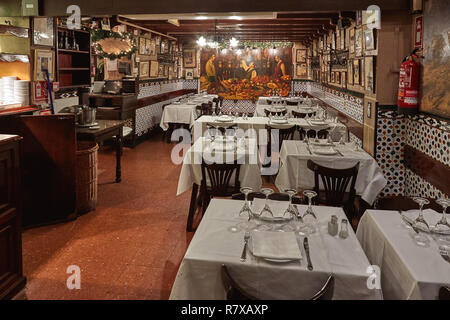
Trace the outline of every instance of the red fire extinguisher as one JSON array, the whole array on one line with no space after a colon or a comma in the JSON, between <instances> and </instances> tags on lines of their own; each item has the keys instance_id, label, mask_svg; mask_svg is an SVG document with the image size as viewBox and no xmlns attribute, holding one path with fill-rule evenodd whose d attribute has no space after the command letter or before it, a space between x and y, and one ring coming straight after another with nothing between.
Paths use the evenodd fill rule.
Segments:
<instances>
[{"instance_id":1,"label":"red fire extinguisher","mask_svg":"<svg viewBox=\"0 0 450 320\"><path fill-rule=\"evenodd\" d=\"M413 57L417 58L416 51L419 49L415 48L407 57L405 57L400 67L398 98L397 107L398 105L398 113L405 114L413 114L417 113L419 101L419 84L420 64L412 59Z\"/></svg>"}]
</instances>

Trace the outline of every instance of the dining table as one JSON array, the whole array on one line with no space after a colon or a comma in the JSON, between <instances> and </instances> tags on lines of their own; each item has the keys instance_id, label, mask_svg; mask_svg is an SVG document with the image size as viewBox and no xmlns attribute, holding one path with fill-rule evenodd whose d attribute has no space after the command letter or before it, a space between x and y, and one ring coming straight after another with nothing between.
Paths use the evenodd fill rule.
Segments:
<instances>
[{"instance_id":1,"label":"dining table","mask_svg":"<svg viewBox=\"0 0 450 320\"><path fill-rule=\"evenodd\" d=\"M332 236L327 231L327 224L333 214L340 220L345 218L345 214L341 208L320 206L312 206L318 220L314 221L315 232L307 234L308 252L303 244L306 238L295 231L280 232L279 225L274 224L270 230L264 231L252 230L236 227L247 220L247 216L239 216L239 212L244 204L243 200L221 199L214 198L210 203L193 237L178 270L170 295L170 300L189 300L227 299L221 276L221 266L225 265L236 282L248 293L260 299L281 299L304 300L308 299L321 289L328 277L332 275L335 280L333 299L382 299L382 292L377 288L367 285L370 267L370 263L360 245L353 230L349 228L347 237L342 238L337 235ZM296 255L288 259L275 259L271 256L260 255L264 245L268 246L280 244L278 239L285 239L289 245L280 247L277 252L281 258L290 251L295 251ZM251 234L245 253L245 260L241 260L244 244L244 238L247 231ZM296 206L300 214L304 214L307 208L304 204ZM310 261L311 268L307 269Z\"/></svg>"},{"instance_id":2,"label":"dining table","mask_svg":"<svg viewBox=\"0 0 450 320\"><path fill-rule=\"evenodd\" d=\"M387 181L382 172L375 159L353 142L341 143L330 142L323 140L308 139L303 141L297 140L284 140L280 152L280 166L278 174L275 180L275 185L279 190L292 189L312 189L314 186L314 172L307 167L308 160L312 160L318 164L326 167L340 169L348 168L352 167L359 162L359 170L355 184L355 192L365 201L370 205L374 202L376 198L386 185ZM323 190L323 186L320 180L319 190Z\"/></svg>"},{"instance_id":3,"label":"dining table","mask_svg":"<svg viewBox=\"0 0 450 320\"><path fill-rule=\"evenodd\" d=\"M378 266L381 277L381 287L385 299L404 300L408 299L415 300L421 299L428 300L438 300L439 289L444 286L450 286L450 235L440 235L415 229L420 233L415 232L410 224L418 216L419 210L411 210L403 212L388 210L367 210L360 220L357 230L356 235L371 264ZM432 227L440 219L442 214L427 208L423 213L425 219ZM417 237L423 238L416 242Z\"/></svg>"},{"instance_id":4,"label":"dining table","mask_svg":"<svg viewBox=\"0 0 450 320\"><path fill-rule=\"evenodd\" d=\"M267 117L247 117L213 116L203 115L194 122L193 129L193 133L194 137L198 137L206 135L208 131L207 129L208 125L228 125L232 124L245 131L250 131L249 136L257 137L259 145L263 145L267 143L267 134L266 125L278 126L279 128L297 126L302 128L306 131L311 130L320 130L329 128L330 135L333 141L340 141L342 137L343 141L348 141L348 129L343 123L330 120L313 119L303 118L290 118L282 120L274 119Z\"/></svg>"},{"instance_id":5,"label":"dining table","mask_svg":"<svg viewBox=\"0 0 450 320\"><path fill-rule=\"evenodd\" d=\"M169 128L169 123L183 124L187 124L191 127L199 115L196 108L203 103L208 103L214 101L212 100L218 96L216 95L193 95L188 98L184 98L165 106L161 118L160 123L160 127L166 132Z\"/></svg>"}]
</instances>

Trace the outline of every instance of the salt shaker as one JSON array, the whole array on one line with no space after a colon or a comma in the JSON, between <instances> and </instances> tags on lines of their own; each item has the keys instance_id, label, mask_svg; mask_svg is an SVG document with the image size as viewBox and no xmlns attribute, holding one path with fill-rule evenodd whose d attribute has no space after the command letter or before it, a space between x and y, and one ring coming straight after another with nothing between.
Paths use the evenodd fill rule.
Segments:
<instances>
[{"instance_id":1,"label":"salt shaker","mask_svg":"<svg viewBox=\"0 0 450 320\"><path fill-rule=\"evenodd\" d=\"M338 232L338 220L336 215L332 215L331 217L331 221L328 222L328 233L332 236L336 236Z\"/></svg>"},{"instance_id":2,"label":"salt shaker","mask_svg":"<svg viewBox=\"0 0 450 320\"><path fill-rule=\"evenodd\" d=\"M341 229L339 233L339 237L344 239L348 237L348 220L346 219L342 219L341 222Z\"/></svg>"}]
</instances>

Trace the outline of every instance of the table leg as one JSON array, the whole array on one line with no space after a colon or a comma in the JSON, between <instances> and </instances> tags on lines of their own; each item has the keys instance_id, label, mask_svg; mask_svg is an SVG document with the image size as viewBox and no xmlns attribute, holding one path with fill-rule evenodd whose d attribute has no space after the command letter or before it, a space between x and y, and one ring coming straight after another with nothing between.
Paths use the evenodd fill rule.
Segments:
<instances>
[{"instance_id":1,"label":"table leg","mask_svg":"<svg viewBox=\"0 0 450 320\"><path fill-rule=\"evenodd\" d=\"M122 137L122 133L116 135L116 183L122 182L121 181L121 164L122 146L122 142L123 138Z\"/></svg>"},{"instance_id":2,"label":"table leg","mask_svg":"<svg viewBox=\"0 0 450 320\"><path fill-rule=\"evenodd\" d=\"M191 232L192 230L193 217L194 217L196 207L197 203L198 185L195 183L194 183L192 188L192 192L191 197L189 211L187 223L186 231Z\"/></svg>"}]
</instances>

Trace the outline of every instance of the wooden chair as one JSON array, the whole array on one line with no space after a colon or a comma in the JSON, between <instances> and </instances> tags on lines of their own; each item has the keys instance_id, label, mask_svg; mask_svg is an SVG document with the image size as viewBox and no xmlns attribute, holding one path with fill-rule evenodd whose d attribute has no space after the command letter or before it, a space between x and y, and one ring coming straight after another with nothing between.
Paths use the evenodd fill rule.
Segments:
<instances>
[{"instance_id":1,"label":"wooden chair","mask_svg":"<svg viewBox=\"0 0 450 320\"><path fill-rule=\"evenodd\" d=\"M294 118L306 118L306 116L311 117L311 116L315 116L316 114L316 112L307 113L303 113L297 112L294 110L292 110L292 114Z\"/></svg>"},{"instance_id":2,"label":"wooden chair","mask_svg":"<svg viewBox=\"0 0 450 320\"><path fill-rule=\"evenodd\" d=\"M298 105L298 101L294 101L286 100L286 104L290 106L296 106Z\"/></svg>"},{"instance_id":3,"label":"wooden chair","mask_svg":"<svg viewBox=\"0 0 450 320\"><path fill-rule=\"evenodd\" d=\"M328 132L329 128L326 128L318 130L313 129L309 129L306 133L309 138L315 138L317 133L317 137L320 139L324 139L328 138Z\"/></svg>"},{"instance_id":4,"label":"wooden chair","mask_svg":"<svg viewBox=\"0 0 450 320\"><path fill-rule=\"evenodd\" d=\"M206 125L208 131L212 129L215 130L219 131L223 136L225 136L227 131L228 130L232 132L238 129L238 128L234 122L230 123L219 123L213 122L215 123L209 122Z\"/></svg>"},{"instance_id":5,"label":"wooden chair","mask_svg":"<svg viewBox=\"0 0 450 320\"><path fill-rule=\"evenodd\" d=\"M440 288L439 293L439 300L446 300L446 301L450 300L450 287L448 286L444 286Z\"/></svg>"},{"instance_id":6,"label":"wooden chair","mask_svg":"<svg viewBox=\"0 0 450 320\"><path fill-rule=\"evenodd\" d=\"M287 114L287 110L286 109L278 111L273 111L266 109L264 110L266 117L269 117L270 115L274 116L278 116L285 115Z\"/></svg>"},{"instance_id":7,"label":"wooden chair","mask_svg":"<svg viewBox=\"0 0 450 320\"><path fill-rule=\"evenodd\" d=\"M266 125L265 127L267 131L268 142L267 147L267 155L270 160L271 158L272 152L271 148L272 142L272 130L278 130L278 143L279 149L281 149L282 143L285 140L292 140L294 136L296 130L296 126L294 124L290 127L282 126ZM266 164L263 164L263 167L270 167L271 165L271 159L270 162Z\"/></svg>"},{"instance_id":8,"label":"wooden chair","mask_svg":"<svg viewBox=\"0 0 450 320\"><path fill-rule=\"evenodd\" d=\"M329 206L340 207L342 206L350 222L354 215L354 204L356 191L355 190L355 184L359 168L359 162L353 167L345 169L337 169L325 167L318 164L311 160L308 160L307 167L314 172L314 179L315 183L314 190L318 195L316 202ZM319 176L324 188L324 192L319 190Z\"/></svg>"},{"instance_id":9,"label":"wooden chair","mask_svg":"<svg viewBox=\"0 0 450 320\"><path fill-rule=\"evenodd\" d=\"M221 276L223 285L225 289L226 295L227 300L259 300L258 298L250 294L243 289L231 276L228 269L225 265L222 265L221 270ZM308 300L332 300L334 292L334 285L335 281L334 276L330 275L321 290L320 290Z\"/></svg>"},{"instance_id":10,"label":"wooden chair","mask_svg":"<svg viewBox=\"0 0 450 320\"><path fill-rule=\"evenodd\" d=\"M241 164L238 164L237 161L229 164L227 163L220 164L216 163L207 163L203 160L201 165L202 175L201 190L200 190L202 201L202 212L205 212L211 198L216 197L231 197L234 193L238 193L240 189L240 185L239 176ZM230 185L233 174L234 174L234 184ZM210 186L207 185L207 181L210 181Z\"/></svg>"},{"instance_id":11,"label":"wooden chair","mask_svg":"<svg viewBox=\"0 0 450 320\"><path fill-rule=\"evenodd\" d=\"M207 115L212 115L212 102L208 102L210 103L203 103L199 106L196 107L196 109L200 111L200 116Z\"/></svg>"},{"instance_id":12,"label":"wooden chair","mask_svg":"<svg viewBox=\"0 0 450 320\"><path fill-rule=\"evenodd\" d=\"M385 196L387 197L380 198L375 202L374 207L381 210L392 210L399 211L397 210L405 211L414 209L418 209L418 204L414 202L411 197L401 196ZM426 198L431 202L428 205L424 205L424 209L430 208L438 212L442 212L442 208L437 204L436 204L434 200L430 198Z\"/></svg>"},{"instance_id":13,"label":"wooden chair","mask_svg":"<svg viewBox=\"0 0 450 320\"><path fill-rule=\"evenodd\" d=\"M224 98L221 96L218 97L219 101L219 108L220 109L216 110L217 115L219 112L219 111L223 109L223 102Z\"/></svg>"}]
</instances>

